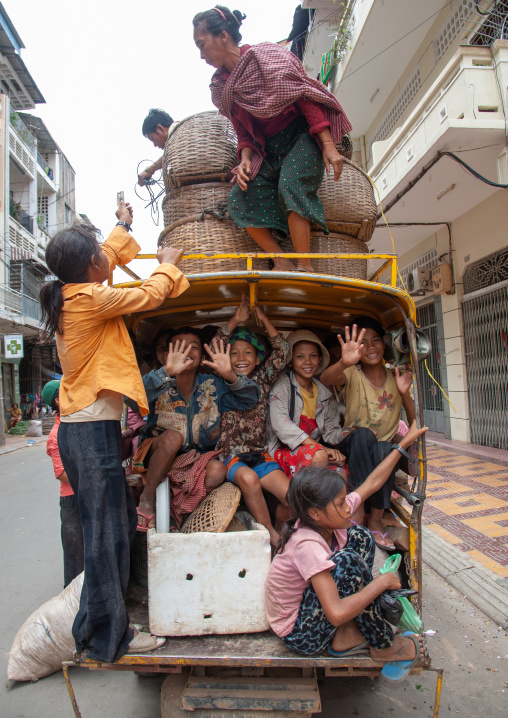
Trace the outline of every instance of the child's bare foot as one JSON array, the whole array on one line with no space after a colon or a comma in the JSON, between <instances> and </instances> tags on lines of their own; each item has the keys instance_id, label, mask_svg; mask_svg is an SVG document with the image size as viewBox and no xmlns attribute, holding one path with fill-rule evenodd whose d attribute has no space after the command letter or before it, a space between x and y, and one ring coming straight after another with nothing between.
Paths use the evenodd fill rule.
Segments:
<instances>
[{"instance_id":1,"label":"child's bare foot","mask_svg":"<svg viewBox=\"0 0 508 718\"><path fill-rule=\"evenodd\" d=\"M280 539L280 535L279 534L276 530L272 528L268 528L269 533L270 537L270 544L274 549L277 545Z\"/></svg>"},{"instance_id":2,"label":"child's bare foot","mask_svg":"<svg viewBox=\"0 0 508 718\"><path fill-rule=\"evenodd\" d=\"M295 269L294 265L289 259L283 258L273 258L274 268L273 266L273 271L294 271Z\"/></svg>"},{"instance_id":3,"label":"child's bare foot","mask_svg":"<svg viewBox=\"0 0 508 718\"><path fill-rule=\"evenodd\" d=\"M396 635L394 639L394 643L389 648L383 649L376 649L370 646L370 654L372 659L380 662L387 661L409 661L414 660L416 656L414 642L408 637L400 636ZM423 643L423 638L420 636L416 636L420 645L420 658L424 652Z\"/></svg>"},{"instance_id":4,"label":"child's bare foot","mask_svg":"<svg viewBox=\"0 0 508 718\"><path fill-rule=\"evenodd\" d=\"M391 551L395 550L395 546L393 542L390 538L382 521L374 520L371 515L368 528L373 536L375 542L378 547L384 550Z\"/></svg>"},{"instance_id":5,"label":"child's bare foot","mask_svg":"<svg viewBox=\"0 0 508 718\"><path fill-rule=\"evenodd\" d=\"M346 651L356 647L365 642L365 640L355 620L351 618L351 620L340 626L337 629L332 640L331 647L334 651L341 652Z\"/></svg>"},{"instance_id":6,"label":"child's bare foot","mask_svg":"<svg viewBox=\"0 0 508 718\"><path fill-rule=\"evenodd\" d=\"M311 260L306 260L300 259L302 260L299 260L296 267L297 271L313 273L315 271L310 261Z\"/></svg>"}]
</instances>

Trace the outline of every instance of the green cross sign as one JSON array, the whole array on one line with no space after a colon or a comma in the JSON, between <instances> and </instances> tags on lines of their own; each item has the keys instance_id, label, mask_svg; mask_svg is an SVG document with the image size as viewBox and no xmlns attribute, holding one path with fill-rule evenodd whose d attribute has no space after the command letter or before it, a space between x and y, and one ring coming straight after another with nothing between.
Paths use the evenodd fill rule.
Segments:
<instances>
[{"instance_id":1,"label":"green cross sign","mask_svg":"<svg viewBox=\"0 0 508 718\"><path fill-rule=\"evenodd\" d=\"M7 346L7 347L11 354L15 355L22 350L22 346L20 343L15 340L11 340L11 341Z\"/></svg>"}]
</instances>

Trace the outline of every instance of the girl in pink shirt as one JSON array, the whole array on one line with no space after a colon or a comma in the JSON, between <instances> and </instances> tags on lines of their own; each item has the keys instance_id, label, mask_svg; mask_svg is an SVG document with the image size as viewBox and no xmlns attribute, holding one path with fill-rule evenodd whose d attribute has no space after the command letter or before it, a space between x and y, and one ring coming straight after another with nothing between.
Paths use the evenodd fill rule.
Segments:
<instances>
[{"instance_id":1,"label":"girl in pink shirt","mask_svg":"<svg viewBox=\"0 0 508 718\"><path fill-rule=\"evenodd\" d=\"M420 637L412 635L395 637L389 623L382 616L378 598L384 591L401 588L398 576L391 572L372 578L375 545L370 532L361 526L351 526L350 516L359 505L382 485L401 455L395 448L355 491L347 495L343 477L334 470L312 467L302 470L291 481L287 498L294 517L285 524L280 544L268 574L265 597L267 617L273 630L291 650L304 655L312 655L327 649L332 656L352 655L369 651L372 659L382 662L396 663L397 677L404 677L419 658L422 650ZM415 421L400 446L410 446L427 428L418 429Z\"/></svg>"}]
</instances>

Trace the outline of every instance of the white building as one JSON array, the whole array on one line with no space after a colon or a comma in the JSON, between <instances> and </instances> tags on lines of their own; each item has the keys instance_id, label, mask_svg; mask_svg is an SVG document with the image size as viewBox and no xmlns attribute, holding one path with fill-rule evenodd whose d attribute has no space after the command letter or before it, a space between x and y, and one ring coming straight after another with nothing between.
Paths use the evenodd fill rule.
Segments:
<instances>
[{"instance_id":1,"label":"white building","mask_svg":"<svg viewBox=\"0 0 508 718\"><path fill-rule=\"evenodd\" d=\"M508 192L495 184L508 185L507 143L508 39L508 8L508 0L425 0L354 0L340 4L325 0L303 0L302 7L316 10L308 35L304 63L311 77L320 73L322 55L330 49L335 38L343 49L329 86L344 107L353 125L355 160L365 168L376 184L394 240L402 277L413 290L419 324L428 330L435 346L430 368L446 391L456 411L452 409L430 377L424 375L425 419L430 428L454 439L508 449ZM440 295L425 284L427 270L438 266L453 279ZM392 252L390 236L381 217L369 248L378 252ZM443 151L453 153L481 176L475 175Z\"/></svg>"}]
</instances>

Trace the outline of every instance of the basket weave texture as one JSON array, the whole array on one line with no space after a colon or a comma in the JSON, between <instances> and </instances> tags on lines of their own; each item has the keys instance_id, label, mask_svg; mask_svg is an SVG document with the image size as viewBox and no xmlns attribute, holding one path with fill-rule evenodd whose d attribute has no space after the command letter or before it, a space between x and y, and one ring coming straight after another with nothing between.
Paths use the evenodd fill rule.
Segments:
<instances>
[{"instance_id":1,"label":"basket weave texture","mask_svg":"<svg viewBox=\"0 0 508 718\"><path fill-rule=\"evenodd\" d=\"M227 199L231 188L228 183L213 182L209 183L194 184L179 188L173 188L168 191L162 203L164 222L164 226L167 227L175 222L184 218L203 213L206 209L222 215L227 208Z\"/></svg>"},{"instance_id":2,"label":"basket weave texture","mask_svg":"<svg viewBox=\"0 0 508 718\"><path fill-rule=\"evenodd\" d=\"M241 492L239 488L230 482L226 481L220 486L209 494L199 506L197 507L184 524L181 529L182 533L205 532L214 532L221 533L226 531L236 511L241 499Z\"/></svg>"},{"instance_id":3,"label":"basket weave texture","mask_svg":"<svg viewBox=\"0 0 508 718\"><path fill-rule=\"evenodd\" d=\"M338 182L334 182L333 173L325 174L322 183L318 192L318 196L323 205L328 229L332 232L336 232L348 235L366 242L370 240L374 232L377 215L377 209L372 186L368 178L358 166L344 158L342 173Z\"/></svg>"},{"instance_id":4,"label":"basket weave texture","mask_svg":"<svg viewBox=\"0 0 508 718\"><path fill-rule=\"evenodd\" d=\"M364 254L368 257L368 250L364 242L343 234L332 232L328 235L324 235L322 231L312 231L310 253L323 253ZM367 279L367 259L328 259L312 259L312 264L316 273L365 280ZM283 251L288 252L294 252L290 238L281 242Z\"/></svg>"},{"instance_id":5,"label":"basket weave texture","mask_svg":"<svg viewBox=\"0 0 508 718\"><path fill-rule=\"evenodd\" d=\"M198 254L259 252L260 250L244 229L237 227L231 219L220 220L206 215L202 221L192 220L174 228L168 227L160 234L158 246L171 246L182 250L187 254ZM179 262L179 267L184 274L192 274L209 272L246 270L246 259L204 259L186 259ZM269 269L269 262L265 259L253 260L253 269Z\"/></svg>"},{"instance_id":6,"label":"basket weave texture","mask_svg":"<svg viewBox=\"0 0 508 718\"><path fill-rule=\"evenodd\" d=\"M230 180L232 168L238 164L236 153L237 149L237 139L232 125L229 120L222 116L216 111L208 111L193 115L183 120L169 137L165 146L163 162L163 174L165 181L171 183L175 186L194 181L200 181L205 177L214 177L224 182Z\"/></svg>"}]
</instances>

